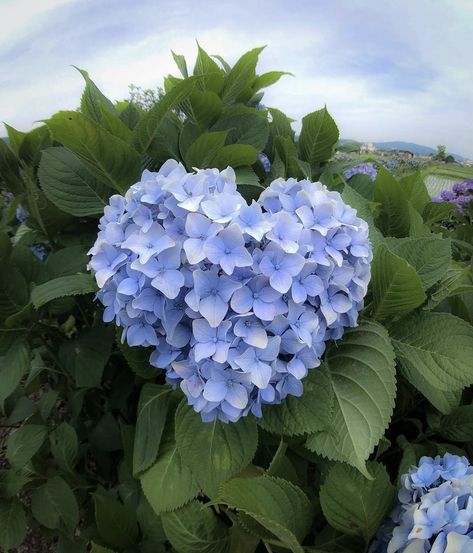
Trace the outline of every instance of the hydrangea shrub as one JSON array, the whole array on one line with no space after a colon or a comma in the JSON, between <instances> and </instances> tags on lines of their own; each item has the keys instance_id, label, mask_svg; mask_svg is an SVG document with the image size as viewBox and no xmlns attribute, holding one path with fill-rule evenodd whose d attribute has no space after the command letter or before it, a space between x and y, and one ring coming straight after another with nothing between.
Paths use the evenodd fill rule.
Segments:
<instances>
[{"instance_id":1,"label":"hydrangea shrub","mask_svg":"<svg viewBox=\"0 0 473 553\"><path fill-rule=\"evenodd\" d=\"M346 165L332 158L340 135L326 107L303 116L299 128L280 110L263 102L263 90L285 76L281 70L258 74L256 67L262 48L253 48L232 65L198 47L195 65L174 53L179 74L164 78L163 91L146 110L133 101L111 102L83 69L85 87L78 110L56 113L27 134L6 125L7 141L0 140L0 413L0 550L11 551L37 543L56 553L158 553L367 552L395 506L399 474L424 483L421 492L409 486L403 512L446 487L466 486L469 476L426 482L428 461L409 473L421 458L472 458L473 315L471 269L472 227L467 215L452 215L452 203L431 201L421 174L405 170L399 179L380 166L375 179L365 174L343 175ZM428 550L440 534L445 536L445 552L470 536L457 530L464 513L455 518L457 542L434 516L435 532L420 545ZM447 514L470 509L465 493L443 500Z\"/></svg>"}]
</instances>

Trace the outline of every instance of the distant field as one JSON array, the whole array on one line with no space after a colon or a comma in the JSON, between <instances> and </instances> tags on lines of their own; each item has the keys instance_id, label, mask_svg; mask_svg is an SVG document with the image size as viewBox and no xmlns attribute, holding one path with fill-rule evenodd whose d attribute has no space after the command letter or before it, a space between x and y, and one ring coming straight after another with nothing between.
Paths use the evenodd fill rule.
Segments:
<instances>
[{"instance_id":1,"label":"distant field","mask_svg":"<svg viewBox=\"0 0 473 553\"><path fill-rule=\"evenodd\" d=\"M462 181L469 178L473 178L473 168L456 166L438 165L440 166L432 166L425 171L425 183L430 195L432 196L438 196L442 190L451 189L454 183Z\"/></svg>"}]
</instances>

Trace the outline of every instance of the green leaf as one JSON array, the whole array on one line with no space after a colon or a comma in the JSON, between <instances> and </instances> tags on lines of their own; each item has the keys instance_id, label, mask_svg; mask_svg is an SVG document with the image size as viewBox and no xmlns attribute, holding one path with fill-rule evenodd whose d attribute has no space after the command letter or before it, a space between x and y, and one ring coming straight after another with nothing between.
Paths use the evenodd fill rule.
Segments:
<instances>
[{"instance_id":1,"label":"green leaf","mask_svg":"<svg viewBox=\"0 0 473 553\"><path fill-rule=\"evenodd\" d=\"M256 450L257 444L257 428L255 420L249 417L240 419L237 423L225 424L218 420L207 423L203 423L200 416L189 406L183 400L176 411L176 427L175 431L177 447L185 464L190 468L200 486L209 497L215 496L221 484L238 473L250 463Z\"/></svg>"},{"instance_id":2,"label":"green leaf","mask_svg":"<svg viewBox=\"0 0 473 553\"><path fill-rule=\"evenodd\" d=\"M261 89L272 85L279 81L280 78L285 75L293 75L290 73L282 71L271 71L258 76L255 80L252 87L255 92Z\"/></svg>"},{"instance_id":3,"label":"green leaf","mask_svg":"<svg viewBox=\"0 0 473 553\"><path fill-rule=\"evenodd\" d=\"M18 161L13 153L4 140L0 139L0 182L2 181L7 189L15 195L20 194L23 190L24 185L19 172L19 166Z\"/></svg>"},{"instance_id":4,"label":"green leaf","mask_svg":"<svg viewBox=\"0 0 473 553\"><path fill-rule=\"evenodd\" d=\"M373 537L391 508L394 498L394 489L384 466L375 462L370 462L366 465L373 479L368 479L351 467L341 463L336 463L330 470L320 490L320 499L323 512L327 520L332 527L346 534L363 536L367 542Z\"/></svg>"},{"instance_id":5,"label":"green leaf","mask_svg":"<svg viewBox=\"0 0 473 553\"><path fill-rule=\"evenodd\" d=\"M82 75L86 83L84 91L81 98L80 107L82 113L91 119L98 123L100 123L102 119L102 110L105 109L111 113L116 114L115 108L110 100L104 95L90 78L88 72L84 70L74 66Z\"/></svg>"},{"instance_id":6,"label":"green leaf","mask_svg":"<svg viewBox=\"0 0 473 553\"><path fill-rule=\"evenodd\" d=\"M430 201L430 196L425 185L424 180L420 171L404 176L400 180L400 185L403 190L404 194L418 212L422 214L425 207Z\"/></svg>"},{"instance_id":7,"label":"green leaf","mask_svg":"<svg viewBox=\"0 0 473 553\"><path fill-rule=\"evenodd\" d=\"M11 263L12 262L3 265L0 274L0 318L5 319L9 316L17 312L21 311L28 302L28 287L24 277L17 267Z\"/></svg>"},{"instance_id":8,"label":"green leaf","mask_svg":"<svg viewBox=\"0 0 473 553\"><path fill-rule=\"evenodd\" d=\"M139 401L133 452L133 472L135 475L147 469L154 461L157 455L168 410L171 387L148 383L143 386Z\"/></svg>"},{"instance_id":9,"label":"green leaf","mask_svg":"<svg viewBox=\"0 0 473 553\"><path fill-rule=\"evenodd\" d=\"M157 103L148 111L143 115L134 128L132 134L131 141L136 150L141 154L144 154L150 146L164 120L171 110L177 107L183 101L189 97L195 85L195 80L189 77L175 86Z\"/></svg>"},{"instance_id":10,"label":"green leaf","mask_svg":"<svg viewBox=\"0 0 473 553\"><path fill-rule=\"evenodd\" d=\"M65 148L55 147L47 149L43 152L38 172L42 189L49 200L61 210L72 215L80 217L102 214L104 207L108 202L109 197L113 194L114 190L103 184L92 175L73 153Z\"/></svg>"},{"instance_id":11,"label":"green leaf","mask_svg":"<svg viewBox=\"0 0 473 553\"><path fill-rule=\"evenodd\" d=\"M27 133L18 130L8 124L4 123L7 132L8 140L8 144L10 148L15 154L18 158L22 142Z\"/></svg>"},{"instance_id":12,"label":"green leaf","mask_svg":"<svg viewBox=\"0 0 473 553\"><path fill-rule=\"evenodd\" d=\"M410 204L400 184L391 173L387 171L384 167L380 167L378 171L376 179L373 186L374 201L380 204L380 208L377 219L378 226L385 236L404 237L410 235L411 223L411 215L409 209Z\"/></svg>"},{"instance_id":13,"label":"green leaf","mask_svg":"<svg viewBox=\"0 0 473 553\"><path fill-rule=\"evenodd\" d=\"M0 358L0 410L4 412L4 401L13 393L28 370L30 366L31 357L29 347L25 341L19 340L14 343L9 349L5 357Z\"/></svg>"},{"instance_id":14,"label":"green leaf","mask_svg":"<svg viewBox=\"0 0 473 553\"><path fill-rule=\"evenodd\" d=\"M208 90L202 91L195 89L190 96L190 103L194 120L202 129L207 128L216 121L222 112L223 104L221 99L215 92Z\"/></svg>"},{"instance_id":15,"label":"green leaf","mask_svg":"<svg viewBox=\"0 0 473 553\"><path fill-rule=\"evenodd\" d=\"M229 544L229 536L227 528L221 519L217 518L211 509L195 501L194 501L179 510L163 514L162 518L164 530L168 539L175 550L179 553L227 553Z\"/></svg>"},{"instance_id":16,"label":"green leaf","mask_svg":"<svg viewBox=\"0 0 473 553\"><path fill-rule=\"evenodd\" d=\"M310 502L301 489L287 481L279 478L264 475L260 477L248 478L235 478L225 483L220 489L218 501L252 518L273 534L288 548L295 553L302 553L301 543L308 531L312 522L312 510Z\"/></svg>"},{"instance_id":17,"label":"green leaf","mask_svg":"<svg viewBox=\"0 0 473 553\"><path fill-rule=\"evenodd\" d=\"M394 352L387 332L384 327L372 321L363 321L359 327L347 330L339 344L329 346L325 358L324 365L329 374L335 398L330 431L319 432L311 435L307 441L307 448L330 459L343 461L352 465L369 478L365 462L383 435L393 411L396 390Z\"/></svg>"},{"instance_id":18,"label":"green leaf","mask_svg":"<svg viewBox=\"0 0 473 553\"><path fill-rule=\"evenodd\" d=\"M211 132L205 133L198 137L196 141L190 146L185 155L186 166L190 169L194 167L199 168L205 168L212 167L212 161L222 149L224 146L227 133L225 130L221 132Z\"/></svg>"},{"instance_id":19,"label":"green leaf","mask_svg":"<svg viewBox=\"0 0 473 553\"><path fill-rule=\"evenodd\" d=\"M254 109L238 107L226 110L220 119L214 125L212 130L217 131L228 131L228 137L227 144L246 144L254 147L259 151L264 149L268 140L269 132L269 125L267 119L258 111Z\"/></svg>"},{"instance_id":20,"label":"green leaf","mask_svg":"<svg viewBox=\"0 0 473 553\"><path fill-rule=\"evenodd\" d=\"M444 391L454 391L473 383L473 373L471 363L473 356L473 327L463 320L448 313L444 313L420 311L413 314L390 327L390 331L399 364L405 377L421 392L424 378L434 387Z\"/></svg>"},{"instance_id":21,"label":"green leaf","mask_svg":"<svg viewBox=\"0 0 473 553\"><path fill-rule=\"evenodd\" d=\"M346 203L357 211L357 215L368 223L369 227L369 237L374 251L378 245L382 242L383 238L381 234L375 225L373 214L369 206L369 202L360 194L349 185L345 185L342 194L341 193L343 199Z\"/></svg>"},{"instance_id":22,"label":"green leaf","mask_svg":"<svg viewBox=\"0 0 473 553\"><path fill-rule=\"evenodd\" d=\"M212 164L216 167L223 170L229 166L234 168L251 165L256 162L258 151L252 146L240 144L231 144L223 147L214 159Z\"/></svg>"},{"instance_id":23,"label":"green leaf","mask_svg":"<svg viewBox=\"0 0 473 553\"><path fill-rule=\"evenodd\" d=\"M93 542L90 543L91 547L90 553L115 553L112 549L102 546Z\"/></svg>"},{"instance_id":24,"label":"green leaf","mask_svg":"<svg viewBox=\"0 0 473 553\"><path fill-rule=\"evenodd\" d=\"M164 443L156 461L147 471L140 476L141 485L144 493L153 510L158 514L167 511L172 511L180 507L195 497L199 491L199 487L188 466L182 462L181 457L175 443L169 441Z\"/></svg>"},{"instance_id":25,"label":"green leaf","mask_svg":"<svg viewBox=\"0 0 473 553\"><path fill-rule=\"evenodd\" d=\"M208 90L218 94L221 92L224 81L224 73L217 64L198 44L198 54L194 68L193 75L198 78L199 87L203 90Z\"/></svg>"},{"instance_id":26,"label":"green leaf","mask_svg":"<svg viewBox=\"0 0 473 553\"><path fill-rule=\"evenodd\" d=\"M46 483L34 490L31 499L31 507L33 515L40 524L49 529L60 529L63 527L68 533L73 533L79 521L79 513L77 501L72 491L67 483L60 477L56 475L48 479Z\"/></svg>"},{"instance_id":27,"label":"green leaf","mask_svg":"<svg viewBox=\"0 0 473 553\"><path fill-rule=\"evenodd\" d=\"M79 453L79 447L76 429L66 422L62 422L56 429L51 432L49 436L50 442L51 452L56 462L61 469L67 472L73 472L75 466L77 462Z\"/></svg>"},{"instance_id":28,"label":"green leaf","mask_svg":"<svg viewBox=\"0 0 473 553\"><path fill-rule=\"evenodd\" d=\"M42 150L52 145L52 142L49 130L44 124L31 130L30 132L26 133L22 142L19 152L19 158L31 168L36 167L39 162Z\"/></svg>"},{"instance_id":29,"label":"green leaf","mask_svg":"<svg viewBox=\"0 0 473 553\"><path fill-rule=\"evenodd\" d=\"M89 388L100 387L103 370L110 356L114 335L113 327L100 326L102 327L91 328L84 331L75 339L64 343L59 352L59 357L64 364L73 375L75 379L77 387L85 387Z\"/></svg>"},{"instance_id":30,"label":"green leaf","mask_svg":"<svg viewBox=\"0 0 473 553\"><path fill-rule=\"evenodd\" d=\"M188 77L188 73L186 61L184 56L179 54L177 54L172 51L171 52L174 60L183 77L186 78Z\"/></svg>"},{"instance_id":31,"label":"green leaf","mask_svg":"<svg viewBox=\"0 0 473 553\"><path fill-rule=\"evenodd\" d=\"M157 375L158 370L150 364L149 359L153 350L152 348L136 347L130 347L124 341L123 344L120 338L121 334L121 330L117 326L117 331L116 340L119 348L125 358L126 361L133 372L142 378L147 379L153 378Z\"/></svg>"},{"instance_id":32,"label":"green leaf","mask_svg":"<svg viewBox=\"0 0 473 553\"><path fill-rule=\"evenodd\" d=\"M310 370L308 375L304 381L304 393L301 397L289 396L279 405L269 406L264 406L262 418L257 421L260 426L271 433L292 436L324 430L331 422L331 415L334 398L333 389L328 374L317 368Z\"/></svg>"},{"instance_id":33,"label":"green leaf","mask_svg":"<svg viewBox=\"0 0 473 553\"><path fill-rule=\"evenodd\" d=\"M439 434L444 438L450 441L457 442L473 442L473 404L456 407L450 414L441 417L439 425Z\"/></svg>"},{"instance_id":34,"label":"green leaf","mask_svg":"<svg viewBox=\"0 0 473 553\"><path fill-rule=\"evenodd\" d=\"M12 469L8 470L0 470L0 498L5 498L9 499L18 494L26 484L30 482L31 478L21 471L16 472L15 470Z\"/></svg>"},{"instance_id":35,"label":"green leaf","mask_svg":"<svg viewBox=\"0 0 473 553\"><path fill-rule=\"evenodd\" d=\"M60 142L75 154L93 174L105 184L123 194L130 186L139 179L141 168L141 159L137 152L128 144L115 136L81 113L72 111L60 111L45 122L53 134L54 139Z\"/></svg>"},{"instance_id":36,"label":"green leaf","mask_svg":"<svg viewBox=\"0 0 473 553\"><path fill-rule=\"evenodd\" d=\"M260 47L251 50L243 55L230 70L226 77L222 93L223 102L228 105L238 99L238 98L243 91L251 86L254 81L256 75L255 71L259 56L264 47Z\"/></svg>"},{"instance_id":37,"label":"green leaf","mask_svg":"<svg viewBox=\"0 0 473 553\"><path fill-rule=\"evenodd\" d=\"M423 210L422 215L423 219L426 224L431 224L440 222L448 219L451 213L455 206L449 202L431 202L426 204Z\"/></svg>"},{"instance_id":38,"label":"green leaf","mask_svg":"<svg viewBox=\"0 0 473 553\"><path fill-rule=\"evenodd\" d=\"M19 547L25 538L27 529L25 512L21 502L16 497L9 501L0 500L0 547L6 551Z\"/></svg>"},{"instance_id":39,"label":"green leaf","mask_svg":"<svg viewBox=\"0 0 473 553\"><path fill-rule=\"evenodd\" d=\"M414 268L403 258L391 252L384 243L377 247L372 265L372 284L374 311L374 317L378 319L399 316L407 313L422 304L426 297L421 279Z\"/></svg>"},{"instance_id":40,"label":"green leaf","mask_svg":"<svg viewBox=\"0 0 473 553\"><path fill-rule=\"evenodd\" d=\"M294 139L294 131L291 126L293 120L289 118L281 111L275 108L268 108L268 110L271 115L271 119L272 119L270 127L272 132L274 136L280 136L288 138L292 140Z\"/></svg>"},{"instance_id":41,"label":"green leaf","mask_svg":"<svg viewBox=\"0 0 473 553\"><path fill-rule=\"evenodd\" d=\"M31 424L20 427L10 434L7 440L7 450L6 454L8 460L12 466L18 469L24 467L38 451L42 445L47 435L47 427L40 425L35 425Z\"/></svg>"},{"instance_id":42,"label":"green leaf","mask_svg":"<svg viewBox=\"0 0 473 553\"><path fill-rule=\"evenodd\" d=\"M428 309L433 309L441 303L445 298L466 293L471 292L472 288L467 279L470 271L469 267L465 267L456 263L452 263L445 274L439 282L428 301L426 307Z\"/></svg>"},{"instance_id":43,"label":"green leaf","mask_svg":"<svg viewBox=\"0 0 473 553\"><path fill-rule=\"evenodd\" d=\"M31 300L36 309L38 309L52 300L63 297L88 294L96 291L96 286L91 274L77 274L55 278L48 282L35 287L31 293Z\"/></svg>"},{"instance_id":44,"label":"green leaf","mask_svg":"<svg viewBox=\"0 0 473 553\"><path fill-rule=\"evenodd\" d=\"M451 259L451 244L449 239L442 239L440 235L429 235L427 236L413 237L399 239L393 238L387 238L385 243L391 252L403 258L415 269L421 280L425 290L427 290L443 277L449 268Z\"/></svg>"},{"instance_id":45,"label":"green leaf","mask_svg":"<svg viewBox=\"0 0 473 553\"><path fill-rule=\"evenodd\" d=\"M135 545L138 535L138 527L135 520L130 515L126 508L114 497L112 493L99 488L94 495L95 511L95 516L98 532L102 539L108 544L121 550Z\"/></svg>"},{"instance_id":46,"label":"green leaf","mask_svg":"<svg viewBox=\"0 0 473 553\"><path fill-rule=\"evenodd\" d=\"M299 142L301 157L303 160L308 162L312 165L326 161L331 157L339 138L339 131L335 122L325 107L303 117L302 122L302 127Z\"/></svg>"},{"instance_id":47,"label":"green leaf","mask_svg":"<svg viewBox=\"0 0 473 553\"><path fill-rule=\"evenodd\" d=\"M131 102L126 102L126 106L120 113L119 117L122 122L131 130L135 128L141 118L143 113L142 109L138 106Z\"/></svg>"},{"instance_id":48,"label":"green leaf","mask_svg":"<svg viewBox=\"0 0 473 553\"><path fill-rule=\"evenodd\" d=\"M83 246L70 246L51 253L48 257L45 264L50 278L54 279L58 277L74 275L85 270L88 262L88 258L86 254Z\"/></svg>"}]
</instances>

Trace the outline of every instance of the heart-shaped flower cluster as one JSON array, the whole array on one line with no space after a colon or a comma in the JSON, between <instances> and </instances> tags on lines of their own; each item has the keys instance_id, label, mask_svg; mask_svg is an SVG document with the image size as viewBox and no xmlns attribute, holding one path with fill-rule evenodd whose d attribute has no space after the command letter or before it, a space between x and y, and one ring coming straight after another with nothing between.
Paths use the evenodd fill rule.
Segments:
<instances>
[{"instance_id":1,"label":"heart-shaped flower cluster","mask_svg":"<svg viewBox=\"0 0 473 553\"><path fill-rule=\"evenodd\" d=\"M168 382L181 387L189 402L204 420L235 421L250 412L261 417L261 404L277 404L288 395L301 396L303 389L302 380L310 369L319 365L327 339L340 339L346 326L355 326L368 286L372 255L367 226L336 192L329 191L320 183L277 179L264 191L259 201L248 205L238 191L233 169L208 169L189 174L176 160L168 160L157 173L145 171L140 182L132 186L124 196L113 195L100 221L98 238L90 253L90 264L100 288L98 297L105 307L104 321L114 321L123 328L122 339L132 346L154 346L149 362L155 367L166 369Z\"/></svg>"}]
</instances>

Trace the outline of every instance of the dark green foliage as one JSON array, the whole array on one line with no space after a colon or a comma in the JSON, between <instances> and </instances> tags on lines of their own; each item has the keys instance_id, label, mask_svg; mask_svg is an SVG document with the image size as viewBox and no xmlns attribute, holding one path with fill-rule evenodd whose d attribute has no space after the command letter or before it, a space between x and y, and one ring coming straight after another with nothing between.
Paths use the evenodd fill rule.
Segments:
<instances>
[{"instance_id":1,"label":"dark green foliage","mask_svg":"<svg viewBox=\"0 0 473 553\"><path fill-rule=\"evenodd\" d=\"M303 117L301 135L297 141L290 118L276 108L260 106L263 90L285 74L274 70L258 76L256 66L262 47L244 54L233 67L199 48L193 69L181 55L173 53L181 77L166 77L164 91L143 108L135 101L111 103L82 69L86 86L77 112L59 112L29 134L7 127L9 145L0 140L0 185L15 196L11 205L0 204L0 437L5 448L5 460L0 469L0 549L14 549L24 540L28 525L43 532L58 553L163 553L259 553L266 550L296 552L363 552L389 509L398 477L423 454L433 455L448 450L473 455L472 401L473 313L470 229L442 227L448 205L430 203L421 177L417 173L398 180L382 169L375 184L362 179L345 186L342 164L329 160L338 141L338 128L325 107ZM303 398L291 397L279 406L266 407L261 421L251 415L235 424L204 423L148 362L150 351L121 344L120 331L102 322L102 310L94 300L95 286L86 266L88 249L96 236L98 219L111 194L125 192L146 167L155 170L170 156L191 167L235 167L239 189L248 201L256 198L275 177L319 180L342 195L369 224L374 253L373 276L359 326L328 347L321 367L308 373ZM29 248L39 244L46 246L47 260L39 261ZM267 175L256 157L264 151L272 168ZM14 217L19 204L29 213L21 225Z\"/></svg>"}]
</instances>

